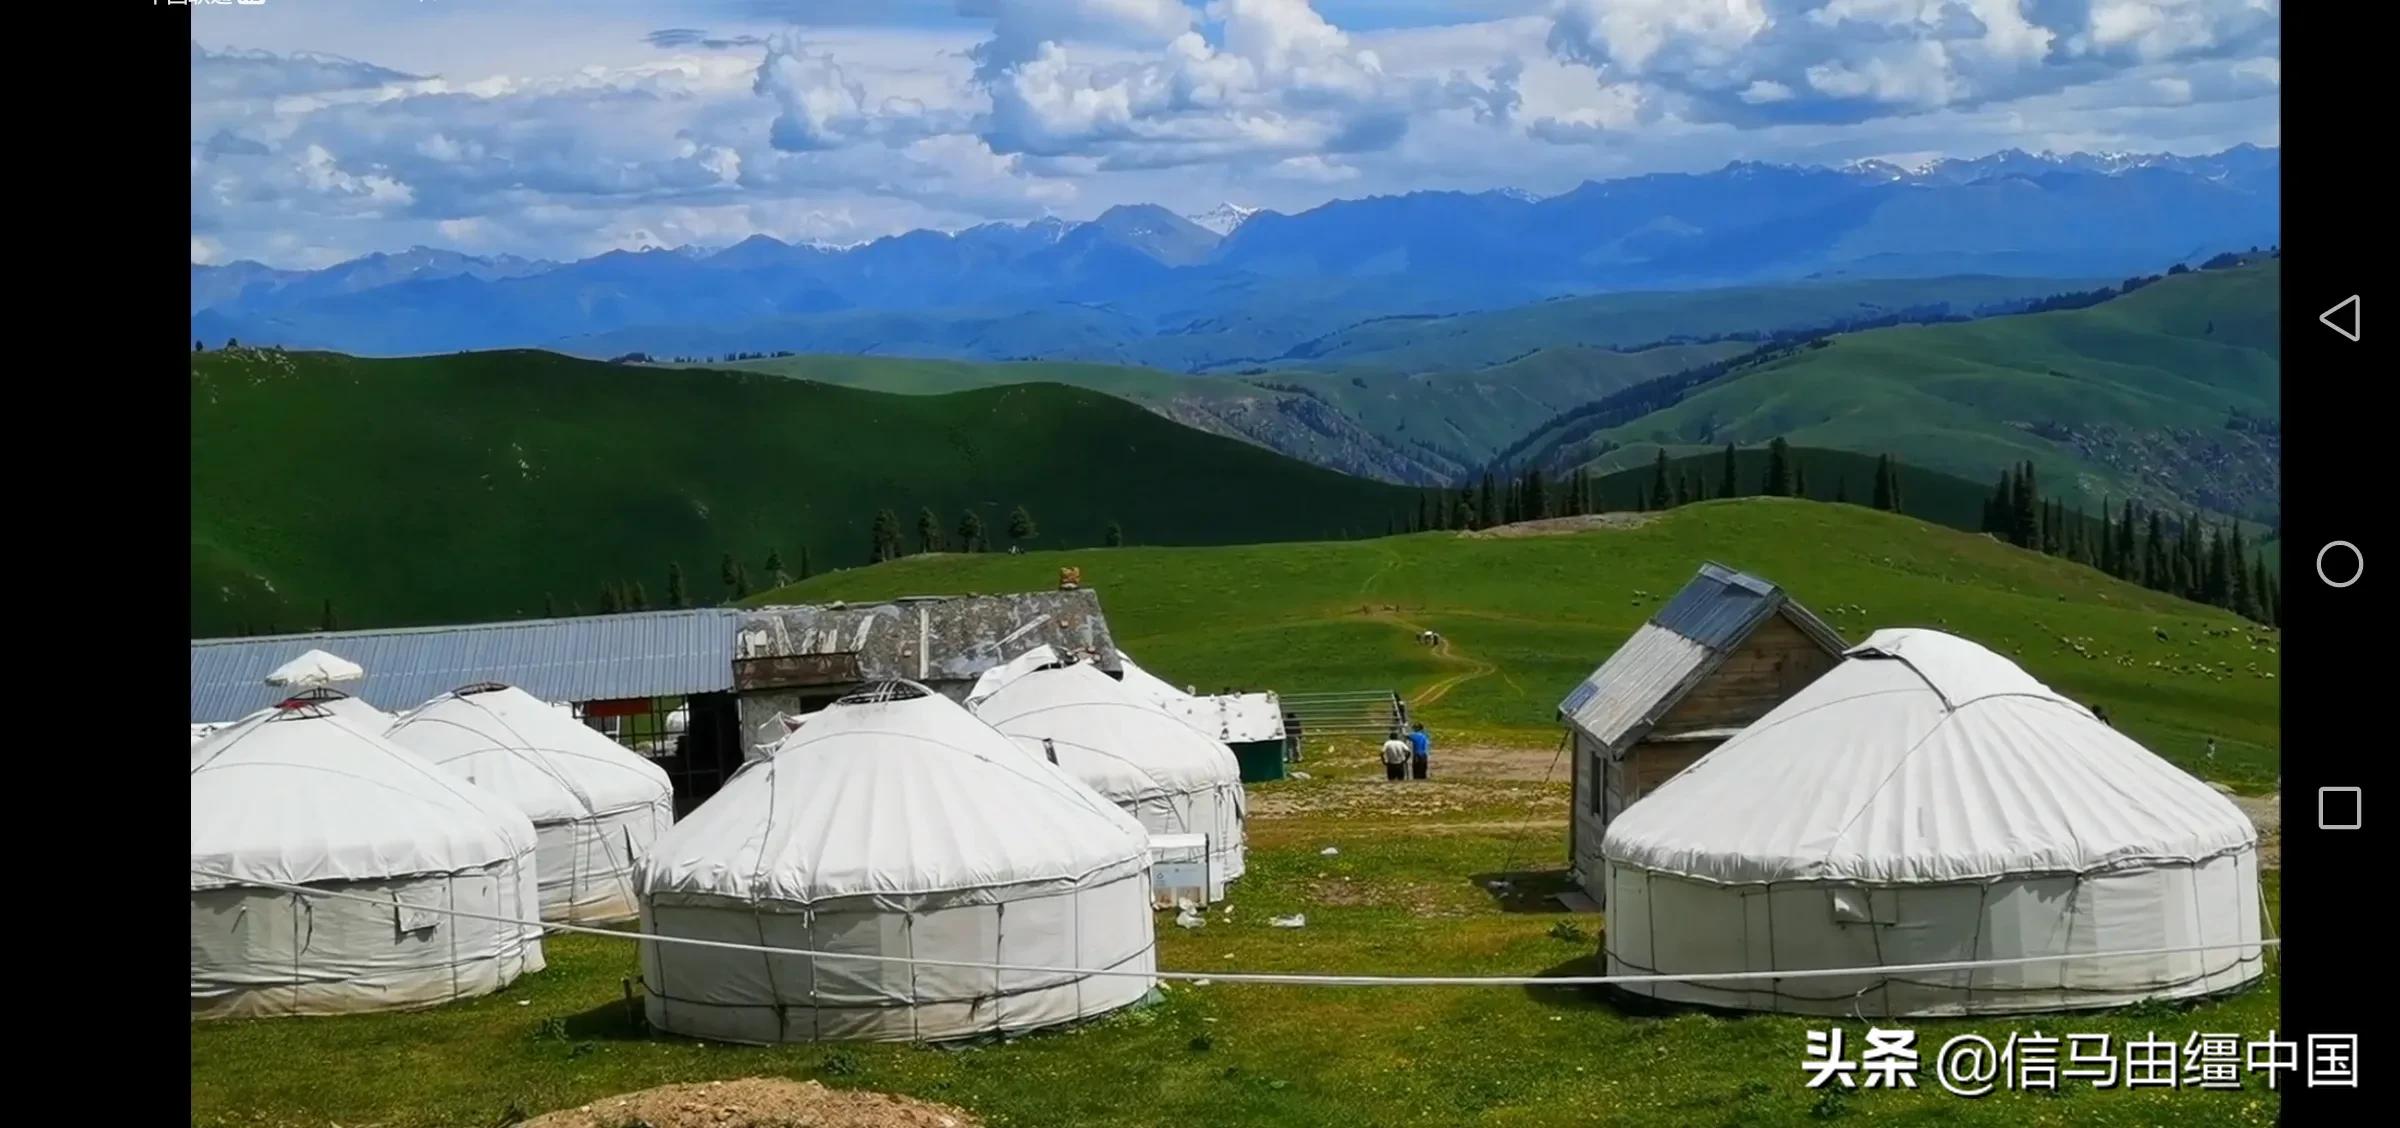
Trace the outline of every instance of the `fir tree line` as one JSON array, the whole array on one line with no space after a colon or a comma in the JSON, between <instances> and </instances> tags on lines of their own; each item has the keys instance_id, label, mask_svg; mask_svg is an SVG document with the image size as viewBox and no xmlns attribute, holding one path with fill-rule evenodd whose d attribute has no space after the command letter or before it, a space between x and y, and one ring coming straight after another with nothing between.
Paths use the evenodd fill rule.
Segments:
<instances>
[{"instance_id":1,"label":"fir tree line","mask_svg":"<svg viewBox=\"0 0 2400 1128\"><path fill-rule=\"evenodd\" d=\"M2004 471L1983 508L1982 531L2011 544L2078 562L2122 580L2186 599L2222 608L2260 623L2280 626L2280 580L2267 570L2264 555L2251 552L2237 523L2212 524L2195 513L2175 517L2127 499L2115 508L2103 503L2096 525L2079 504L2070 509L2064 501L2041 497L2037 469L2028 461Z\"/></svg>"},{"instance_id":2,"label":"fir tree line","mask_svg":"<svg viewBox=\"0 0 2400 1128\"><path fill-rule=\"evenodd\" d=\"M1814 497L1804 460L1780 437L1768 443L1766 470L1754 483L1741 479L1735 444L1726 444L1714 486L1694 462L1678 473L1665 450L1659 450L1649 475L1630 486L1610 485L1602 476L1584 469L1556 478L1537 468L1507 478L1486 470L1472 485L1421 490L1412 514L1394 515L1387 527L1408 532L1471 530L1524 521L1625 511L1660 511L1699 501L1751 496ZM1888 455L1878 459L1873 495L1875 508L1898 512L1902 503L1898 463ZM1837 477L1832 500L1849 502L1847 480Z\"/></svg>"}]
</instances>

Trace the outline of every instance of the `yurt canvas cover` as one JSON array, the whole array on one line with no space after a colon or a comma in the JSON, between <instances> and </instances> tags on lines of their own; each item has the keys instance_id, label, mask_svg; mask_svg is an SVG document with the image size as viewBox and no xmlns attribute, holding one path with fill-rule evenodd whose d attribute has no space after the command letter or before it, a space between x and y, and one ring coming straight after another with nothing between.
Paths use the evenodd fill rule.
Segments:
<instances>
[{"instance_id":1,"label":"yurt canvas cover","mask_svg":"<svg viewBox=\"0 0 2400 1128\"><path fill-rule=\"evenodd\" d=\"M1159 707L1141 699L1091 664L1076 663L1029 671L994 689L975 706L975 714L1014 740L1033 756L1050 759L1134 816L1152 833L1199 833L1209 835L1212 866L1221 881L1237 880L1245 871L1246 798L1236 757L1224 743L1208 738Z\"/></svg>"},{"instance_id":2,"label":"yurt canvas cover","mask_svg":"<svg viewBox=\"0 0 2400 1128\"><path fill-rule=\"evenodd\" d=\"M630 920L638 915L633 876L639 859L674 818L673 785L663 768L520 689L487 682L443 695L404 715L387 731L387 739L510 801L532 820L538 840L538 872L543 920L594 925Z\"/></svg>"},{"instance_id":3,"label":"yurt canvas cover","mask_svg":"<svg viewBox=\"0 0 2400 1128\"><path fill-rule=\"evenodd\" d=\"M649 1020L660 1030L723 1041L932 1040L1023 1030L1097 1015L1145 997L1154 965L1147 838L1138 823L1051 764L1038 760L946 698L914 685L856 695L813 715L768 758L746 765L715 795L660 838L641 868L645 933L874 956L1131 972L1101 976L800 956L772 956L663 943L641 945Z\"/></svg>"},{"instance_id":4,"label":"yurt canvas cover","mask_svg":"<svg viewBox=\"0 0 2400 1128\"><path fill-rule=\"evenodd\" d=\"M1634 991L1682 1002L1826 1015L1916 1016L2047 1011L2205 994L2243 985L2261 973L2256 831L2237 806L1980 645L1931 630L1884 630L1850 651L1839 666L1618 816L1603 842L1611 918L1606 940L1610 974L1845 968L2225 945L2208 952L2006 965L1943 973L1638 985Z\"/></svg>"},{"instance_id":5,"label":"yurt canvas cover","mask_svg":"<svg viewBox=\"0 0 2400 1128\"><path fill-rule=\"evenodd\" d=\"M528 921L537 916L534 828L515 808L317 706L295 705L246 719L209 736L190 750L191 1006L193 1018L314 1015L420 1007L492 991L544 965L538 929L446 914L446 909ZM372 897L374 902L302 894L261 886L262 881Z\"/></svg>"}]
</instances>

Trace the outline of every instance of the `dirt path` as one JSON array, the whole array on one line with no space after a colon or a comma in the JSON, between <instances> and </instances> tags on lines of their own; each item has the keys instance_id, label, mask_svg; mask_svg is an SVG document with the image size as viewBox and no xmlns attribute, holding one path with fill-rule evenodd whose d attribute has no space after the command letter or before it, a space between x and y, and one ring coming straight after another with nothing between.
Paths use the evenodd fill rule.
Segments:
<instances>
[{"instance_id":1,"label":"dirt path","mask_svg":"<svg viewBox=\"0 0 2400 1128\"><path fill-rule=\"evenodd\" d=\"M1469 681L1490 675L1496 671L1496 666L1491 663L1456 653L1448 637L1442 635L1433 650L1436 656L1446 661L1467 662L1471 668L1464 672L1439 681L1419 692L1410 702L1411 708L1418 708L1438 702L1452 690Z\"/></svg>"},{"instance_id":2,"label":"dirt path","mask_svg":"<svg viewBox=\"0 0 2400 1128\"><path fill-rule=\"evenodd\" d=\"M982 1122L962 1109L875 1092L830 1090L818 1083L760 1077L718 1082L669 1085L603 1099L580 1108L547 1113L524 1122L523 1128L730 1128L974 1128Z\"/></svg>"}]
</instances>

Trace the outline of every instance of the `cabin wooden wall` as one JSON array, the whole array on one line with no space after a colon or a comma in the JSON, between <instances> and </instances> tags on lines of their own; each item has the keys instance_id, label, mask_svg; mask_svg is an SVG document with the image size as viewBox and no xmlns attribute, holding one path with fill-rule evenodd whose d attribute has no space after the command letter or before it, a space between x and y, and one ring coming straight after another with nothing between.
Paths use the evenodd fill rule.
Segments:
<instances>
[{"instance_id":1,"label":"cabin wooden wall","mask_svg":"<svg viewBox=\"0 0 2400 1128\"><path fill-rule=\"evenodd\" d=\"M1827 652L1779 613L1760 625L1709 677L1694 687L1652 730L1663 733L1714 728L1737 728L1749 725L1832 668L1840 657Z\"/></svg>"}]
</instances>

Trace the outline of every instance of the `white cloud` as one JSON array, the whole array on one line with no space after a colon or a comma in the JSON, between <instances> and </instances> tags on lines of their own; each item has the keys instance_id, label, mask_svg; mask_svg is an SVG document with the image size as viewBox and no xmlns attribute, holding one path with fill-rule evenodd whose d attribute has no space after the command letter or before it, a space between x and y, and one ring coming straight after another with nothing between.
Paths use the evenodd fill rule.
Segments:
<instances>
[{"instance_id":1,"label":"white cloud","mask_svg":"<svg viewBox=\"0 0 2400 1128\"><path fill-rule=\"evenodd\" d=\"M1229 199L1292 211L1341 195L1516 186L1551 193L1590 177L1713 167L1734 159L1836 161L1903 151L1972 155L2000 148L2202 149L2277 137L2276 0L1460 0L1454 18L1360 31L1305 0L949 0L969 20L941 27L813 23L800 31L737 15L773 7L690 0L674 22L631 23L611 9L566 22L515 8L428 5L382 23L327 5L243 9L260 38L242 48L193 46L190 161L194 256L307 265L418 242L559 258L648 242L731 242L752 233L850 242L913 226L951 227L1148 201L1193 211Z\"/></svg>"}]
</instances>

